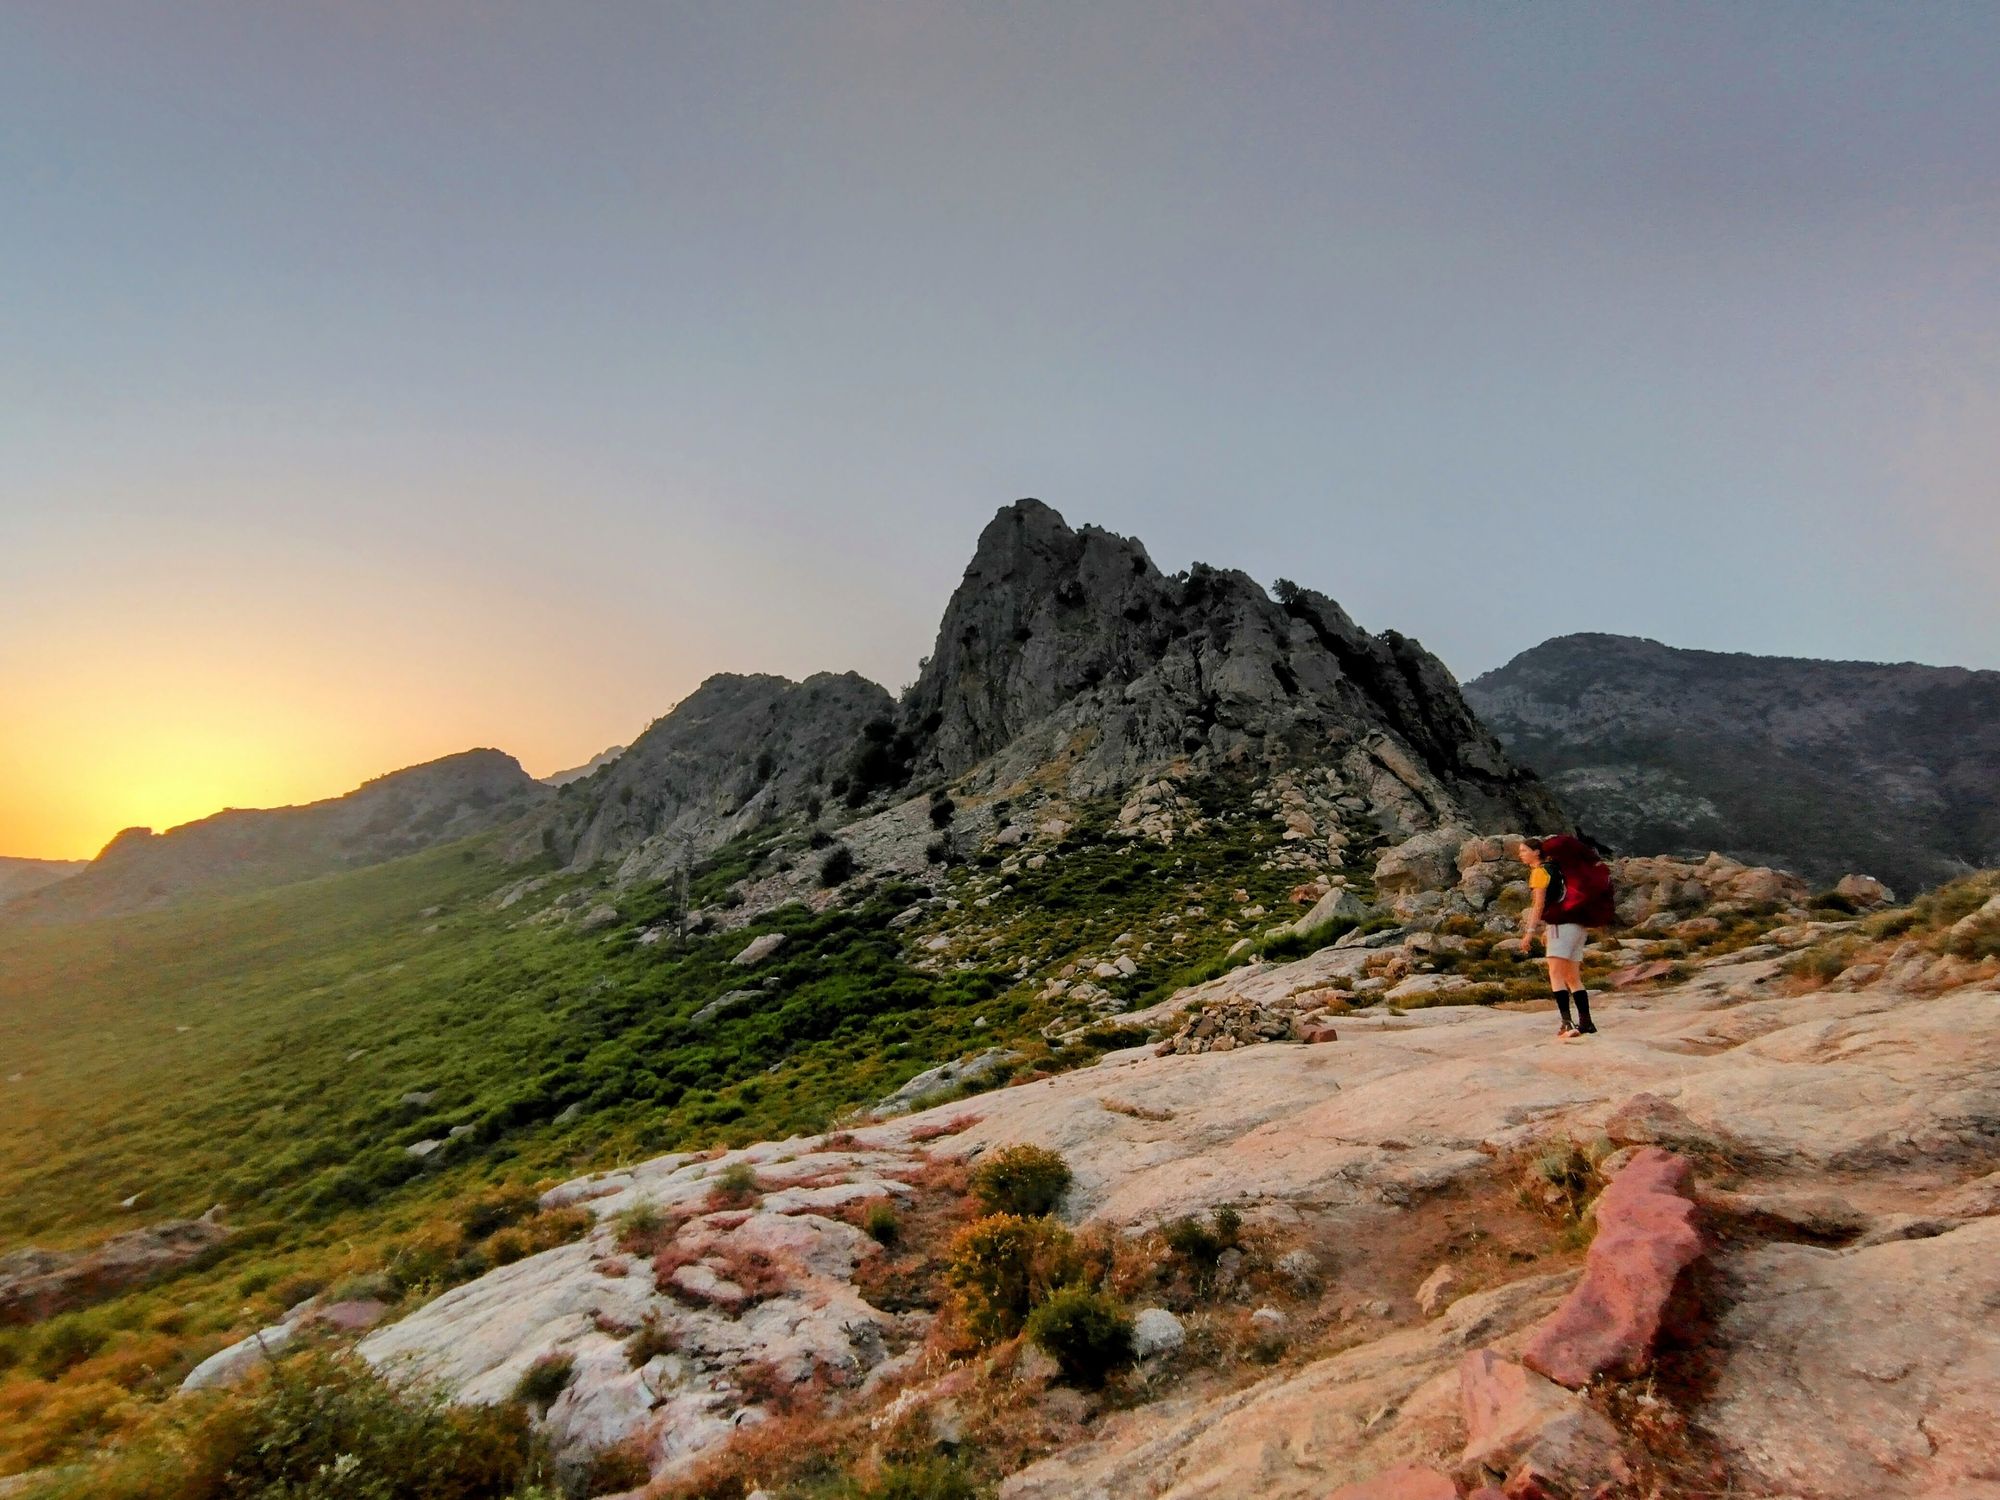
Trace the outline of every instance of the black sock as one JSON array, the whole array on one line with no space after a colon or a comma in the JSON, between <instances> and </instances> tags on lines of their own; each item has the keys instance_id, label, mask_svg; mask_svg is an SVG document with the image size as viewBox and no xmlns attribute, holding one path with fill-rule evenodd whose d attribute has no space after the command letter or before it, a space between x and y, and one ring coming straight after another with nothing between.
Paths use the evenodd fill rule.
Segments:
<instances>
[{"instance_id":1,"label":"black sock","mask_svg":"<svg viewBox=\"0 0 2000 1500\"><path fill-rule=\"evenodd\" d=\"M1563 1029L1569 1029L1572 1024L1569 992L1561 990L1553 991L1553 997L1560 1013Z\"/></svg>"},{"instance_id":2,"label":"black sock","mask_svg":"<svg viewBox=\"0 0 2000 1500\"><path fill-rule=\"evenodd\" d=\"M1578 1029L1585 1033L1594 1033L1596 1029L1591 1019L1589 1007L1589 998L1587 990L1580 989L1570 992L1570 997L1574 1002L1578 1019Z\"/></svg>"}]
</instances>

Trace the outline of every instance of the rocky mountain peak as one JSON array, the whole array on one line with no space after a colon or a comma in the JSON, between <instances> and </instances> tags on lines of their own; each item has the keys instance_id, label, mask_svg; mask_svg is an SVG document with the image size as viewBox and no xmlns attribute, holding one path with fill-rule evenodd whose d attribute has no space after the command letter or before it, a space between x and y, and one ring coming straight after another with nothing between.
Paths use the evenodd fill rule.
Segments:
<instances>
[{"instance_id":1,"label":"rocky mountain peak","mask_svg":"<svg viewBox=\"0 0 2000 1500\"><path fill-rule=\"evenodd\" d=\"M1466 705L1448 671L1417 643L1393 632L1371 636L1325 595L1287 585L1276 600L1245 573L1198 564L1181 575L1162 575L1139 542L1095 527L1072 528L1050 506L1027 499L1003 508L984 530L971 564L947 606L933 652L901 708L918 778L954 778L989 760L996 784L1037 777L1044 767L1060 767L1070 793L1119 790L1168 765L1354 760L1369 780L1382 768L1417 804L1413 821L1424 825L1454 812L1543 828L1562 825L1562 812L1534 779L1514 767Z\"/></svg>"}]
</instances>

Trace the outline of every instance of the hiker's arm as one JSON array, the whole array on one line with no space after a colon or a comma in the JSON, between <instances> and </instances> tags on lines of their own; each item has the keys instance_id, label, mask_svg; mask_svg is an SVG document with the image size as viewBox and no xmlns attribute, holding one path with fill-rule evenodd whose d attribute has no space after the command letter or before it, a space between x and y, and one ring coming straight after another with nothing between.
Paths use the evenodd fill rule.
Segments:
<instances>
[{"instance_id":1,"label":"hiker's arm","mask_svg":"<svg viewBox=\"0 0 2000 1500\"><path fill-rule=\"evenodd\" d=\"M1546 888L1535 890L1531 905L1525 914L1523 930L1524 939L1532 940L1541 923L1546 896Z\"/></svg>"}]
</instances>

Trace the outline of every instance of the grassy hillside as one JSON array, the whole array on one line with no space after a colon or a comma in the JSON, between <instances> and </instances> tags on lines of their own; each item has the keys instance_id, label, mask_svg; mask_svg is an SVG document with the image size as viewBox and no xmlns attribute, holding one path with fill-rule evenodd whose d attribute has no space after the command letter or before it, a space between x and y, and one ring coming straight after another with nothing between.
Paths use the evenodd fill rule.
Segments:
<instances>
[{"instance_id":1,"label":"grassy hillside","mask_svg":"<svg viewBox=\"0 0 2000 1500\"><path fill-rule=\"evenodd\" d=\"M269 893L64 927L10 927L0 948L0 1092L13 1127L0 1137L0 1250L89 1243L121 1228L221 1206L237 1233L221 1251L163 1282L28 1329L0 1329L0 1473L63 1460L149 1423L190 1364L318 1291L361 1292L407 1303L579 1230L567 1217L534 1212L533 1188L618 1159L824 1129L928 1067L986 1045L1015 1045L1026 1069L1070 1067L1128 1039L1109 1025L1071 1046L1044 1039L1043 1027L1089 1025L1092 1012L1047 985L1064 966L1132 952L1138 972L1100 982L1128 1006L1220 969L1227 947L1291 911L1282 896L1298 876L1244 786L1204 788L1207 830L1170 848L1108 836L1115 807L1091 807L1038 870L992 851L936 872L937 893L891 882L856 882L824 913L796 903L731 929L641 945L639 932L670 921L671 894L650 885L614 893L588 878L502 865L483 838ZM733 883L808 858L803 828L728 845L694 873L693 904L727 910ZM753 935L784 932L778 954L750 970L729 963ZM510 908L496 894L530 875L546 883ZM696 1012L740 988L756 994L701 1022ZM618 917L592 927L574 917L609 900ZM438 1138L449 1143L422 1161L404 1148Z\"/></svg>"}]
</instances>

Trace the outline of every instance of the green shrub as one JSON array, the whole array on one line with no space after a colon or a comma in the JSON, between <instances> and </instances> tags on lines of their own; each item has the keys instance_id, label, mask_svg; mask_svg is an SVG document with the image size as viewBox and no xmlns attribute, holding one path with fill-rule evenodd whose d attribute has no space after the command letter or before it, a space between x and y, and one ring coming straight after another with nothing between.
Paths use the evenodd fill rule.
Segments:
<instances>
[{"instance_id":1,"label":"green shrub","mask_svg":"<svg viewBox=\"0 0 2000 1500\"><path fill-rule=\"evenodd\" d=\"M549 1477L548 1466L520 1407L451 1404L439 1394L400 1389L355 1358L317 1355L283 1362L266 1380L192 1404L96 1468L58 1473L43 1494L50 1500L496 1500Z\"/></svg>"},{"instance_id":2,"label":"green shrub","mask_svg":"<svg viewBox=\"0 0 2000 1500\"><path fill-rule=\"evenodd\" d=\"M615 1243L628 1253L634 1253L646 1247L651 1239L662 1227L663 1221L657 1205L643 1200L622 1211L615 1219Z\"/></svg>"},{"instance_id":3,"label":"green shrub","mask_svg":"<svg viewBox=\"0 0 2000 1500\"><path fill-rule=\"evenodd\" d=\"M892 1204L886 1201L879 1200L868 1205L863 1217L863 1229L877 1242L886 1246L894 1245L900 1236L899 1218Z\"/></svg>"},{"instance_id":4,"label":"green shrub","mask_svg":"<svg viewBox=\"0 0 2000 1500\"><path fill-rule=\"evenodd\" d=\"M30 1369L44 1380L52 1380L98 1353L109 1340L111 1330L93 1313L71 1313L56 1317L43 1325L28 1363Z\"/></svg>"},{"instance_id":5,"label":"green shrub","mask_svg":"<svg viewBox=\"0 0 2000 1500\"><path fill-rule=\"evenodd\" d=\"M724 1169L717 1177L712 1197L739 1206L744 1206L756 1199L761 1190L754 1167L747 1162L739 1161Z\"/></svg>"},{"instance_id":6,"label":"green shrub","mask_svg":"<svg viewBox=\"0 0 2000 1500\"><path fill-rule=\"evenodd\" d=\"M1111 1297L1077 1286L1061 1287L1029 1315L1024 1329L1030 1341L1055 1360L1065 1382L1092 1389L1101 1386L1111 1373L1130 1364L1134 1358L1133 1323L1123 1306Z\"/></svg>"},{"instance_id":7,"label":"green shrub","mask_svg":"<svg viewBox=\"0 0 2000 1500\"><path fill-rule=\"evenodd\" d=\"M1074 1280L1079 1271L1074 1239L1066 1228L1050 1219L1001 1214L984 1218L962 1229L951 1244L944 1279L956 1294L969 1333L983 1342L995 1342L1019 1333L1029 1313L1058 1287Z\"/></svg>"},{"instance_id":8,"label":"green shrub","mask_svg":"<svg viewBox=\"0 0 2000 1500\"><path fill-rule=\"evenodd\" d=\"M1022 1144L1001 1148L984 1159L972 1172L969 1187L988 1213L1036 1217L1052 1213L1072 1180L1071 1170L1059 1154L1037 1146Z\"/></svg>"},{"instance_id":9,"label":"green shrub","mask_svg":"<svg viewBox=\"0 0 2000 1500\"><path fill-rule=\"evenodd\" d=\"M956 804L949 795L941 794L933 799L929 809L930 822L934 828L943 829L950 825L956 812Z\"/></svg>"},{"instance_id":10,"label":"green shrub","mask_svg":"<svg viewBox=\"0 0 2000 1500\"><path fill-rule=\"evenodd\" d=\"M852 1483L845 1488L843 1500L976 1500L977 1490L973 1482L957 1465L942 1457L931 1456L904 1463L891 1463L883 1466L872 1481Z\"/></svg>"},{"instance_id":11,"label":"green shrub","mask_svg":"<svg viewBox=\"0 0 2000 1500\"><path fill-rule=\"evenodd\" d=\"M569 1354L551 1353L538 1358L522 1374L513 1393L517 1400L545 1412L569 1385L574 1375L574 1360Z\"/></svg>"},{"instance_id":12,"label":"green shrub","mask_svg":"<svg viewBox=\"0 0 2000 1500\"><path fill-rule=\"evenodd\" d=\"M1213 1271L1224 1252L1240 1245L1241 1215L1230 1205L1220 1205L1212 1209L1207 1223L1190 1216L1175 1220L1163 1226L1162 1234L1168 1248L1173 1254L1187 1263L1197 1280L1205 1280Z\"/></svg>"},{"instance_id":13,"label":"green shrub","mask_svg":"<svg viewBox=\"0 0 2000 1500\"><path fill-rule=\"evenodd\" d=\"M674 1333L654 1315L649 1315L639 1328L625 1341L624 1350L631 1368L637 1369L656 1357L674 1353L679 1349L678 1340Z\"/></svg>"},{"instance_id":14,"label":"green shrub","mask_svg":"<svg viewBox=\"0 0 2000 1500\"><path fill-rule=\"evenodd\" d=\"M853 852L844 845L835 845L824 857L819 868L819 882L821 886L830 888L840 885L853 876L857 868L857 862Z\"/></svg>"},{"instance_id":15,"label":"green shrub","mask_svg":"<svg viewBox=\"0 0 2000 1500\"><path fill-rule=\"evenodd\" d=\"M538 1205L536 1194L526 1188L484 1195L462 1210L460 1221L462 1237L469 1242L478 1241L534 1213Z\"/></svg>"}]
</instances>

